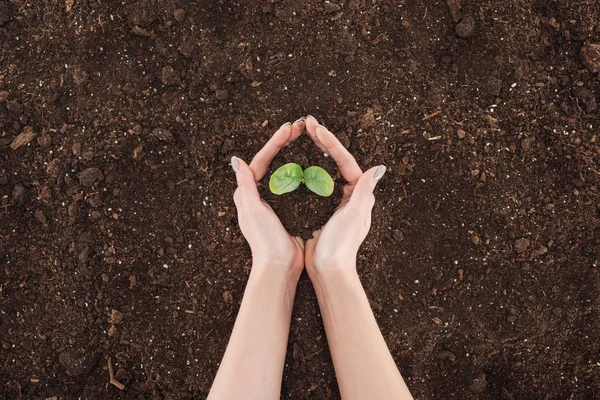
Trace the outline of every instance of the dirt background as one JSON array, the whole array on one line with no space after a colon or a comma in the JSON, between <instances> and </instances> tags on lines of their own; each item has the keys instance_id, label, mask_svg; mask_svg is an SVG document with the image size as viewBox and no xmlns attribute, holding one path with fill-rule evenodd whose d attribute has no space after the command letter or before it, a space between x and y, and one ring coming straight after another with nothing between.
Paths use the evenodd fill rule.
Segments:
<instances>
[{"instance_id":1,"label":"dirt background","mask_svg":"<svg viewBox=\"0 0 600 400\"><path fill-rule=\"evenodd\" d=\"M280 124L312 113L340 137L364 168L385 163L389 171L378 187L372 230L360 253L359 271L387 343L416 399L599 399L600 395L600 117L596 102L600 100L600 4L595 0L429 0L243 1L0 0L0 399L180 399L205 397L224 351L248 275L250 252L238 229L233 201L234 177L227 162L233 154L249 160ZM305 275L299 284L283 383L282 398L338 399L339 395L314 293ZM283 198L264 193L291 233L305 235L324 223L336 205L336 195L324 200L303 189ZM286 162L323 165L342 183L335 166L304 137L277 157L274 168ZM124 390L109 384L108 357Z\"/></svg>"}]
</instances>

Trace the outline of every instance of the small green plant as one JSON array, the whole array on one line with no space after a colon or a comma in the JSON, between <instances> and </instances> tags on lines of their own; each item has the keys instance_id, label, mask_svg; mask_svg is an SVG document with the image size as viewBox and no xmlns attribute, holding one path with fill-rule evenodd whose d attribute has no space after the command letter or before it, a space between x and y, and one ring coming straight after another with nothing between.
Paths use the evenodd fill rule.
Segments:
<instances>
[{"instance_id":1,"label":"small green plant","mask_svg":"<svg viewBox=\"0 0 600 400\"><path fill-rule=\"evenodd\" d=\"M269 187L272 193L279 195L291 192L297 189L301 183L305 184L309 190L321 196L328 197L333 193L334 185L333 179L323 168L316 166L311 166L303 171L299 164L289 163L279 168L270 176Z\"/></svg>"}]
</instances>

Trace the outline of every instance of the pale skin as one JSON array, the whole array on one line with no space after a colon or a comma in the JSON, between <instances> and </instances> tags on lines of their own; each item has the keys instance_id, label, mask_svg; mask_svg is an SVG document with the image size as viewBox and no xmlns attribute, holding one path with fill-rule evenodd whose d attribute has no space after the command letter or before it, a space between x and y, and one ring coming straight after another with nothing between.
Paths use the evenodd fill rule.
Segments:
<instances>
[{"instance_id":1,"label":"pale skin","mask_svg":"<svg viewBox=\"0 0 600 400\"><path fill-rule=\"evenodd\" d=\"M355 159L329 130L320 125L315 118L308 116L290 124L284 124L257 154L249 165L239 158L232 158L232 166L235 172L238 185L234 195L240 228L252 251L252 269L230 340L209 394L208 399L279 399L293 303L300 272L305 268L316 292L341 395L344 400L363 399L391 399L408 400L412 398L381 334L356 270L357 251L370 230L371 211L375 203L374 188L385 172L385 166L374 167L363 173ZM346 183L340 205L328 222L305 243L301 239L290 236L272 209L259 195L257 184L265 175L271 162L281 149L298 138L305 131L319 149L333 157Z\"/></svg>"}]
</instances>

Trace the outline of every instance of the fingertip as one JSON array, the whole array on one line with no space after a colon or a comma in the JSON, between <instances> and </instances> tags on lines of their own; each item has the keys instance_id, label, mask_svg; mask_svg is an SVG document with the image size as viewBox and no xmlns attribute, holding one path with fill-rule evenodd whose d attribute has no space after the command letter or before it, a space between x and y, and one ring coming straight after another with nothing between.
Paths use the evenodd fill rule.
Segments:
<instances>
[{"instance_id":1,"label":"fingertip","mask_svg":"<svg viewBox=\"0 0 600 400\"><path fill-rule=\"evenodd\" d=\"M384 175L387 169L386 165L381 165L370 168L363 175L363 179L366 179L367 182L366 187L371 191L373 191L378 182Z\"/></svg>"},{"instance_id":2,"label":"fingertip","mask_svg":"<svg viewBox=\"0 0 600 400\"><path fill-rule=\"evenodd\" d=\"M321 124L317 124L316 129L315 127L315 132L318 137L320 136L319 133L324 133L329 132L327 128L326 128L322 125Z\"/></svg>"},{"instance_id":3,"label":"fingertip","mask_svg":"<svg viewBox=\"0 0 600 400\"><path fill-rule=\"evenodd\" d=\"M292 124L289 122L287 122L281 126L280 127L275 133L273 136L277 136L278 138L277 143L282 147L288 144L289 144L291 135L292 133Z\"/></svg>"},{"instance_id":4,"label":"fingertip","mask_svg":"<svg viewBox=\"0 0 600 400\"><path fill-rule=\"evenodd\" d=\"M237 167L237 168L236 172L243 168L244 167L248 167L248 164L242 159L236 156L233 156L232 159L232 166L235 170L236 165ZM234 164L235 162L235 166Z\"/></svg>"},{"instance_id":5,"label":"fingertip","mask_svg":"<svg viewBox=\"0 0 600 400\"><path fill-rule=\"evenodd\" d=\"M285 144L286 146L298 139L303 132L306 128L305 117L301 117L293 123L291 128L291 132L287 141Z\"/></svg>"},{"instance_id":6,"label":"fingertip","mask_svg":"<svg viewBox=\"0 0 600 400\"><path fill-rule=\"evenodd\" d=\"M383 177L387 170L387 167L384 165L380 165L379 167L375 167L377 168L375 172L374 173L374 177L375 181L378 181Z\"/></svg>"},{"instance_id":7,"label":"fingertip","mask_svg":"<svg viewBox=\"0 0 600 400\"><path fill-rule=\"evenodd\" d=\"M317 120L312 115L308 115L305 120L307 132L310 134L312 134L315 132L316 128L319 124Z\"/></svg>"},{"instance_id":8,"label":"fingertip","mask_svg":"<svg viewBox=\"0 0 600 400\"><path fill-rule=\"evenodd\" d=\"M248 164L242 159L241 158L236 156L232 156L230 164L232 168L236 174L241 170L247 168L249 168Z\"/></svg>"},{"instance_id":9,"label":"fingertip","mask_svg":"<svg viewBox=\"0 0 600 400\"><path fill-rule=\"evenodd\" d=\"M232 155L230 164L234 172L236 174L240 167L239 162L239 158L235 157L237 156L233 156Z\"/></svg>"},{"instance_id":10,"label":"fingertip","mask_svg":"<svg viewBox=\"0 0 600 400\"><path fill-rule=\"evenodd\" d=\"M248 164L242 159L238 157L234 156L231 160L231 164L234 171L235 171L239 186L240 181L251 175L253 180L253 173Z\"/></svg>"}]
</instances>

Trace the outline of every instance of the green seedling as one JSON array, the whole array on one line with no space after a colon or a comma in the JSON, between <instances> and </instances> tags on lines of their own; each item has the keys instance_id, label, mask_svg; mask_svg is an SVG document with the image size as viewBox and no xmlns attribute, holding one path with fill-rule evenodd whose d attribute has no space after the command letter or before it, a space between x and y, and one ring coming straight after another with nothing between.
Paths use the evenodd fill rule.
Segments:
<instances>
[{"instance_id":1,"label":"green seedling","mask_svg":"<svg viewBox=\"0 0 600 400\"><path fill-rule=\"evenodd\" d=\"M272 193L279 195L291 192L297 189L301 183L305 184L309 190L321 196L328 197L333 193L334 187L334 183L332 178L323 168L316 166L311 166L303 171L299 164L289 163L279 168L270 176L269 187Z\"/></svg>"}]
</instances>

